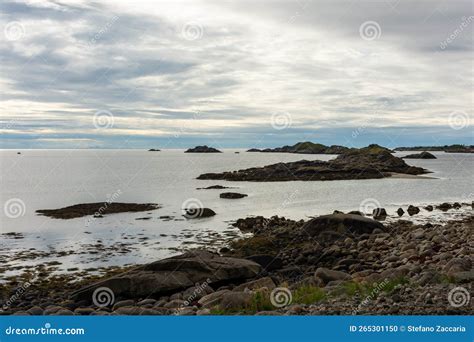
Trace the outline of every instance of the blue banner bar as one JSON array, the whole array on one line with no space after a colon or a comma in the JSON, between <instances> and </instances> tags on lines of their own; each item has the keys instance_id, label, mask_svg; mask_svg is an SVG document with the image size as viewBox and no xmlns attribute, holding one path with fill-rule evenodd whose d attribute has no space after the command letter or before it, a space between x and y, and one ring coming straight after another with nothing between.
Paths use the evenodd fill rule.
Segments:
<instances>
[{"instance_id":1,"label":"blue banner bar","mask_svg":"<svg viewBox=\"0 0 474 342\"><path fill-rule=\"evenodd\" d=\"M242 341L246 342L283 341L295 342L304 341L381 341L385 342L392 341L426 341L473 342L474 317L470 316L287 316L283 317L269 316L188 316L184 317L168 316L35 316L28 317L14 316L2 316L0 320L0 341L52 341L61 339L75 341L150 341L177 342L186 341L225 342Z\"/></svg>"}]
</instances>

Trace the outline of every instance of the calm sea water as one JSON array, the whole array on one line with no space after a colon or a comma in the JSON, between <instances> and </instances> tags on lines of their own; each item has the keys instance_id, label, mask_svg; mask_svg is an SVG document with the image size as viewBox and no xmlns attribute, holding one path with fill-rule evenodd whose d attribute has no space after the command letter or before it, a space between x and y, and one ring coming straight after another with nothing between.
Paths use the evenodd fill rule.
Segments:
<instances>
[{"instance_id":1,"label":"calm sea water","mask_svg":"<svg viewBox=\"0 0 474 342\"><path fill-rule=\"evenodd\" d=\"M400 206L456 201L471 202L474 194L474 154L461 154L435 153L437 160L407 160L407 163L429 169L435 179L406 179L394 178L370 180L313 182L270 182L266 183L211 181L195 179L200 173L225 171L305 159L327 160L336 157L325 155L301 155L277 153L249 153L233 149L220 154L186 154L181 150L166 150L159 152L136 150L24 150L19 154L12 150L0 150L1 179L0 183L2 207L1 218L1 233L15 232L24 234L22 239L14 239L4 235L0 237L0 252L3 262L10 266L32 265L57 260L61 261L60 271L76 267L82 268L148 262L174 254L184 249L201 245L221 246L231 238L239 236L240 232L229 225L234 220L251 215L277 215L297 219L329 213L336 209L348 211L379 204L392 213ZM57 220L36 215L34 210L56 208L82 203L106 201L110 199L120 202L159 203L163 208L148 212L107 215L99 219L84 218ZM183 203L200 203L218 213L215 217L189 221L182 217ZM249 194L247 198L236 200L219 199L219 192L235 191ZM238 187L230 190L196 190L214 184ZM30 256L15 260L14 256L30 249L37 254L34 258Z\"/></svg>"}]
</instances>

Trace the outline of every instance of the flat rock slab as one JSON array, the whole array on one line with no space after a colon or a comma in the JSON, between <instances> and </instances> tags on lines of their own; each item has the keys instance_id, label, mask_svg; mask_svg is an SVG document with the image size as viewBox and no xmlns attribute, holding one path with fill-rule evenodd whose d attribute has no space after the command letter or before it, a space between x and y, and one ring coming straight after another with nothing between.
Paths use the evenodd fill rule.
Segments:
<instances>
[{"instance_id":1,"label":"flat rock slab","mask_svg":"<svg viewBox=\"0 0 474 342\"><path fill-rule=\"evenodd\" d=\"M99 217L102 215L109 214L127 212L138 212L154 210L160 208L159 204L151 203L145 203L141 204L137 203L102 202L101 202L89 203L79 204L58 209L44 209L38 210L35 212L41 215L59 219L69 219L92 215Z\"/></svg>"},{"instance_id":2,"label":"flat rock slab","mask_svg":"<svg viewBox=\"0 0 474 342\"><path fill-rule=\"evenodd\" d=\"M246 194L231 192L224 192L219 195L220 198L229 199L238 199L243 198L249 196Z\"/></svg>"},{"instance_id":3,"label":"flat rock slab","mask_svg":"<svg viewBox=\"0 0 474 342\"><path fill-rule=\"evenodd\" d=\"M83 288L73 293L70 298L78 301L83 300L91 301L94 290L100 287L106 287L112 290L115 297L134 298L142 298L150 296L159 296L177 292L191 287L200 282L205 282L211 285L215 284L219 285L251 279L257 276L261 270L261 266L250 260L227 257L222 257L216 254L204 251L194 251L177 256L154 262L135 269L126 273L105 280Z\"/></svg>"}]
</instances>

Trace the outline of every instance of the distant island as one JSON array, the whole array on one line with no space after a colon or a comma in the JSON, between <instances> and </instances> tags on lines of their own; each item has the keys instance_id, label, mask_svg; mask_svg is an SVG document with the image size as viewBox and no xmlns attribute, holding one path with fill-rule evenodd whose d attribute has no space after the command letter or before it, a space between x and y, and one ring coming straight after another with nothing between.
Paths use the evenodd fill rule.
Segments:
<instances>
[{"instance_id":1,"label":"distant island","mask_svg":"<svg viewBox=\"0 0 474 342\"><path fill-rule=\"evenodd\" d=\"M394 151L443 151L449 153L474 153L474 145L470 145L452 144L454 145L434 146L426 146L404 147L399 147L394 149Z\"/></svg>"},{"instance_id":2,"label":"distant island","mask_svg":"<svg viewBox=\"0 0 474 342\"><path fill-rule=\"evenodd\" d=\"M291 146L287 145L282 147L261 149L253 148L248 150L247 152L271 152L288 153L311 154L341 154L351 149L344 146L334 145L328 146L321 144L307 141L305 142L299 142Z\"/></svg>"},{"instance_id":3,"label":"distant island","mask_svg":"<svg viewBox=\"0 0 474 342\"><path fill-rule=\"evenodd\" d=\"M204 146L197 146L193 148L189 148L189 149L184 152L186 153L222 153L222 152L212 147L208 147L207 145L202 145Z\"/></svg>"},{"instance_id":4,"label":"distant island","mask_svg":"<svg viewBox=\"0 0 474 342\"><path fill-rule=\"evenodd\" d=\"M156 149L152 148L147 151L155 152L162 151L160 149Z\"/></svg>"},{"instance_id":5,"label":"distant island","mask_svg":"<svg viewBox=\"0 0 474 342\"><path fill-rule=\"evenodd\" d=\"M299 180L310 181L333 180L370 179L389 177L394 174L417 175L428 173L425 169L408 165L403 159L395 156L387 148L374 144L358 149L349 149L332 160L328 161L312 160L314 161L303 160L295 162L281 163L235 171L201 174L197 179L214 180L243 181L258 181L262 182L279 181L290 181Z\"/></svg>"},{"instance_id":6,"label":"distant island","mask_svg":"<svg viewBox=\"0 0 474 342\"><path fill-rule=\"evenodd\" d=\"M410 154L403 157L401 158L408 159L438 159L434 155L428 152L424 151L423 152L415 154Z\"/></svg>"}]
</instances>

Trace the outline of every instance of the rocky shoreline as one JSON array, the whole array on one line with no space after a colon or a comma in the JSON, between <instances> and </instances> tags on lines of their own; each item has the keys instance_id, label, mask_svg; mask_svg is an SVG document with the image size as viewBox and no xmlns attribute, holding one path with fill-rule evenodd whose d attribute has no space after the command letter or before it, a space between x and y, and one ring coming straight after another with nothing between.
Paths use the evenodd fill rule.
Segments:
<instances>
[{"instance_id":1,"label":"rocky shoreline","mask_svg":"<svg viewBox=\"0 0 474 342\"><path fill-rule=\"evenodd\" d=\"M472 291L474 280L472 247L474 218L471 212L467 212L463 218L442 224L431 223L419 225L392 215L395 221L379 222L356 211L347 214L339 212L310 219L296 221L275 216L270 218L252 217L237 220L234 225L251 236L233 242L218 253L197 250L145 265L122 268L110 268L104 276L86 275L80 279L74 272L62 275L39 274L33 270L11 279L0 287L4 315L207 315L236 314L255 315L398 314L470 314L474 307L469 299L464 303L453 302L452 290ZM447 204L422 208L428 214L435 208L450 210L459 205Z\"/></svg>"}]
</instances>

